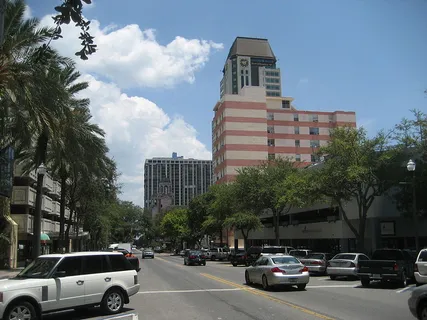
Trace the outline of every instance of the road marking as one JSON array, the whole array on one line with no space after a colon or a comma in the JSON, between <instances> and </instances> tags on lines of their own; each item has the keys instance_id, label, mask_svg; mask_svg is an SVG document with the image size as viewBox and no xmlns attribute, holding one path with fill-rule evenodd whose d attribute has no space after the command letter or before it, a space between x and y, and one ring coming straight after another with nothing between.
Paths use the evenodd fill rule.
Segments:
<instances>
[{"instance_id":1,"label":"road marking","mask_svg":"<svg viewBox=\"0 0 427 320\"><path fill-rule=\"evenodd\" d=\"M222 288L220 289L199 289L179 290L175 290L155 291L141 291L137 293L140 294L153 294L172 293L189 293L208 292L218 292L237 291L242 291L242 289L240 288Z\"/></svg>"},{"instance_id":2,"label":"road marking","mask_svg":"<svg viewBox=\"0 0 427 320\"><path fill-rule=\"evenodd\" d=\"M230 286L242 289L244 291L266 298L271 301L279 303L300 311L304 313L309 314L318 318L325 320L337 320L333 318L325 315L297 305L275 297L271 295L257 290L249 289L249 287L232 282L212 275L204 273L200 273L200 275L219 282L230 285Z\"/></svg>"},{"instance_id":3,"label":"road marking","mask_svg":"<svg viewBox=\"0 0 427 320\"><path fill-rule=\"evenodd\" d=\"M402 289L396 291L396 293L402 293L413 289L414 287L414 285L412 285L407 287L406 287Z\"/></svg>"},{"instance_id":4,"label":"road marking","mask_svg":"<svg viewBox=\"0 0 427 320\"><path fill-rule=\"evenodd\" d=\"M179 267L184 267L184 265L173 262L162 258L159 258L158 256L157 260L158 260L172 264Z\"/></svg>"},{"instance_id":5,"label":"road marking","mask_svg":"<svg viewBox=\"0 0 427 320\"><path fill-rule=\"evenodd\" d=\"M321 285L317 286L315 285L313 286L307 286L307 288L355 288L359 285Z\"/></svg>"}]
</instances>

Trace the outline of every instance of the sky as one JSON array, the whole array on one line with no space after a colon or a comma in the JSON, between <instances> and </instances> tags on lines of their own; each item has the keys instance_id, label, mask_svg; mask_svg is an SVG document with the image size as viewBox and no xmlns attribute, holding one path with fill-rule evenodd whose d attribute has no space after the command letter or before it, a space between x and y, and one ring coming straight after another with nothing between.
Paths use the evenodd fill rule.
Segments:
<instances>
[{"instance_id":1,"label":"sky","mask_svg":"<svg viewBox=\"0 0 427 320\"><path fill-rule=\"evenodd\" d=\"M84 62L73 55L79 50L78 29L71 26L63 27L63 39L51 43L61 54L75 58L83 81L89 81L89 87L82 95L91 99L91 110L95 120L106 132L106 138L112 157L117 161L122 187L121 198L143 205L143 165L146 158L170 155L174 152L189 158L211 159L211 130L212 110L219 97L219 85L227 53L236 36L268 38L281 70L283 95L294 97L294 106L300 110L356 111L358 125L366 128L372 137L379 129L390 129L404 117L410 117L410 109L427 110L427 95L423 93L427 88L427 0L315 0L295 1L287 0L264 2L250 0L184 1L160 0L96 0L84 7L84 15L92 21L90 30L99 51ZM27 16L40 18L42 25L52 25L53 8L62 0L28 0Z\"/></svg>"}]
</instances>

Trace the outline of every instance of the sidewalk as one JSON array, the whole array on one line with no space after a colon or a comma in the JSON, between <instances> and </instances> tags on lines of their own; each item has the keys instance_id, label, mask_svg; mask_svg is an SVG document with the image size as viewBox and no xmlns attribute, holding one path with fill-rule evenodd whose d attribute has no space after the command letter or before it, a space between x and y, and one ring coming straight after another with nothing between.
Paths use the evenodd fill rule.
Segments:
<instances>
[{"instance_id":1,"label":"sidewalk","mask_svg":"<svg viewBox=\"0 0 427 320\"><path fill-rule=\"evenodd\" d=\"M24 269L22 268L17 268L19 269L2 270L0 270L0 280L5 279L7 279L15 276Z\"/></svg>"}]
</instances>

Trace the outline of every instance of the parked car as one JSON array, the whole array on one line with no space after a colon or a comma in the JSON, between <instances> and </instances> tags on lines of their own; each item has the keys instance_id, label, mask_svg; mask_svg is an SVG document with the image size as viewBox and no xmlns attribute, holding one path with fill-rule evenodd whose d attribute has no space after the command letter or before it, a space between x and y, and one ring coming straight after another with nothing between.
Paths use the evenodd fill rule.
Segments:
<instances>
[{"instance_id":1,"label":"parked car","mask_svg":"<svg viewBox=\"0 0 427 320\"><path fill-rule=\"evenodd\" d=\"M370 258L362 253L342 253L335 255L332 259L327 262L327 273L330 277L331 280L335 280L336 278L341 276L350 277L357 277L358 265L359 261L368 260Z\"/></svg>"},{"instance_id":2,"label":"parked car","mask_svg":"<svg viewBox=\"0 0 427 320\"><path fill-rule=\"evenodd\" d=\"M244 256L245 264L248 266L255 262L260 256L267 255L288 255L293 249L292 247L284 246L253 246L248 249L245 258Z\"/></svg>"},{"instance_id":3,"label":"parked car","mask_svg":"<svg viewBox=\"0 0 427 320\"><path fill-rule=\"evenodd\" d=\"M215 247L208 250L208 258L213 261L216 260L220 260L220 261L228 259L228 257L229 251L223 248Z\"/></svg>"},{"instance_id":4,"label":"parked car","mask_svg":"<svg viewBox=\"0 0 427 320\"><path fill-rule=\"evenodd\" d=\"M140 271L139 260L133 253L128 251L128 250L121 248L116 248L114 249L110 249L107 251L114 252L118 252L122 253L131 264L138 273Z\"/></svg>"},{"instance_id":5,"label":"parked car","mask_svg":"<svg viewBox=\"0 0 427 320\"><path fill-rule=\"evenodd\" d=\"M299 290L304 290L309 282L309 275L308 268L302 264L299 260L294 257L285 255L273 255L269 256L262 256L251 266L246 269L245 274L245 280L248 285L253 283L262 284L264 290L268 290L270 287L279 285L292 286L296 285Z\"/></svg>"},{"instance_id":6,"label":"parked car","mask_svg":"<svg viewBox=\"0 0 427 320\"><path fill-rule=\"evenodd\" d=\"M414 267L414 277L415 275L416 286L419 286L423 284L427 284L427 249L422 249L419 253L416 259L416 261Z\"/></svg>"},{"instance_id":7,"label":"parked car","mask_svg":"<svg viewBox=\"0 0 427 320\"><path fill-rule=\"evenodd\" d=\"M235 267L239 265L247 265L247 254L245 250L243 249L239 249L236 251L234 250L230 253L229 258L230 261L233 266Z\"/></svg>"},{"instance_id":8,"label":"parked car","mask_svg":"<svg viewBox=\"0 0 427 320\"><path fill-rule=\"evenodd\" d=\"M380 249L373 252L372 260L367 260L359 261L358 275L361 280L362 286L367 287L372 280L376 280L397 282L400 287L406 287L408 279L413 278L414 276L414 266L415 262L412 256L406 250L392 249Z\"/></svg>"},{"instance_id":9,"label":"parked car","mask_svg":"<svg viewBox=\"0 0 427 320\"><path fill-rule=\"evenodd\" d=\"M145 249L142 253L142 259L149 258L154 259L154 251L150 249Z\"/></svg>"},{"instance_id":10,"label":"parked car","mask_svg":"<svg viewBox=\"0 0 427 320\"><path fill-rule=\"evenodd\" d=\"M306 266L307 266L310 273L323 274L327 273L326 272L327 266L328 261L333 258L333 254L327 253L311 253L306 256L306 257L298 259Z\"/></svg>"},{"instance_id":11,"label":"parked car","mask_svg":"<svg viewBox=\"0 0 427 320\"><path fill-rule=\"evenodd\" d=\"M184 265L194 265L196 264L206 266L206 261L207 257L202 251L198 250L191 250L187 251L185 256L184 259Z\"/></svg>"},{"instance_id":12,"label":"parked car","mask_svg":"<svg viewBox=\"0 0 427 320\"><path fill-rule=\"evenodd\" d=\"M417 288L413 290L408 301L408 305L411 312L414 316L415 317L420 320L426 320L427 318L427 285L423 285L423 286Z\"/></svg>"},{"instance_id":13,"label":"parked car","mask_svg":"<svg viewBox=\"0 0 427 320\"><path fill-rule=\"evenodd\" d=\"M64 309L76 309L100 305L103 313L110 315L120 313L124 305L129 303L129 298L137 293L140 287L137 274L131 264L122 254L114 252L80 252L68 254L57 254L43 255L37 258L15 277L0 282L1 301L0 306L0 319L10 320L15 319L39 319L42 314Z\"/></svg>"},{"instance_id":14,"label":"parked car","mask_svg":"<svg viewBox=\"0 0 427 320\"><path fill-rule=\"evenodd\" d=\"M313 251L309 249L294 249L289 252L289 254L297 258L303 258L310 254Z\"/></svg>"}]
</instances>

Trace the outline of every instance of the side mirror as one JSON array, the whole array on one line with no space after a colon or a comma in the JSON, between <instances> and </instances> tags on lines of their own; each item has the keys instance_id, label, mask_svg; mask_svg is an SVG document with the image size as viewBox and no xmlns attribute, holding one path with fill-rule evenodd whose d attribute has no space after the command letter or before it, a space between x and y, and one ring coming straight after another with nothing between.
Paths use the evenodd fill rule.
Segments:
<instances>
[{"instance_id":1,"label":"side mirror","mask_svg":"<svg viewBox=\"0 0 427 320\"><path fill-rule=\"evenodd\" d=\"M138 273L141 269L142 268L137 268L136 270Z\"/></svg>"},{"instance_id":2,"label":"side mirror","mask_svg":"<svg viewBox=\"0 0 427 320\"><path fill-rule=\"evenodd\" d=\"M66 275L66 271L56 271L53 276L53 278L58 278L65 277Z\"/></svg>"}]
</instances>

